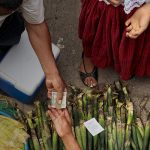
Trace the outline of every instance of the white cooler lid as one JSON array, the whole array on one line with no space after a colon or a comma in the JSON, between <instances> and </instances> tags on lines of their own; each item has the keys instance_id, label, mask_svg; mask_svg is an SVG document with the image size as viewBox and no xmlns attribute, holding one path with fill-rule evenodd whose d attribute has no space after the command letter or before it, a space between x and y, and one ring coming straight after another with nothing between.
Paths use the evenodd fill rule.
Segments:
<instances>
[{"instance_id":1,"label":"white cooler lid","mask_svg":"<svg viewBox=\"0 0 150 150\"><path fill-rule=\"evenodd\" d=\"M16 45L12 47L3 59L0 64L0 78L12 84L17 89L28 95L32 95L44 78L44 74L38 59L29 41L28 36L26 30L22 35L20 42ZM60 52L59 48L53 44L52 45L52 50L55 57L56 58L57 58Z\"/></svg>"}]
</instances>

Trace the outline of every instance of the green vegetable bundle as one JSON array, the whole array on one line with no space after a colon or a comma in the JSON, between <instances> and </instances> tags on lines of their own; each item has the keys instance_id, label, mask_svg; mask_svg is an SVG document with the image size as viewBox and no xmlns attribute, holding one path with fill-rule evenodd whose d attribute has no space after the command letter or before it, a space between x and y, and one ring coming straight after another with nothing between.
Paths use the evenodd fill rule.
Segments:
<instances>
[{"instance_id":1,"label":"green vegetable bundle","mask_svg":"<svg viewBox=\"0 0 150 150\"><path fill-rule=\"evenodd\" d=\"M106 85L103 91L98 90L94 89L86 89L82 90L72 86L70 86L71 91L69 92L71 93L68 99L68 108L73 121L73 127L75 136L82 149L83 150L150 150L150 117L148 117L146 122L143 123L141 119L137 117L135 113L133 108L133 104L128 94L126 87L119 82L115 82L115 85ZM39 102L35 102L35 111L29 113L27 118L29 127L29 131L31 135L30 144L31 150L65 150L64 146L53 127L53 125L49 118L46 114L46 110L47 104L45 105ZM92 118L96 118L98 122L102 125L105 130L98 135L93 137L86 129L83 123Z\"/></svg>"},{"instance_id":2,"label":"green vegetable bundle","mask_svg":"<svg viewBox=\"0 0 150 150\"><path fill-rule=\"evenodd\" d=\"M70 94L68 98L68 109L72 118L73 124L73 128L75 136L82 149L83 150L150 150L150 113L147 118L147 121L143 122L141 118L137 117L133 107L133 104L130 98L126 87L119 82L115 82L114 85L106 85L104 89L100 91L96 89L86 89L82 90L73 86L70 86ZM65 150L64 146L61 140L54 129L53 124L49 117L46 113L47 109L47 103L39 102L35 102L35 109L25 115L17 108L14 109L12 106L9 106L9 114L13 113L15 117L27 127L30 136L29 141L30 150ZM87 130L83 124L86 121L90 120L91 118L95 118L105 130L99 134L93 137ZM6 106L8 108L7 103L3 103L2 108L0 108L4 111ZM145 105L144 101L142 105Z\"/></svg>"},{"instance_id":3,"label":"green vegetable bundle","mask_svg":"<svg viewBox=\"0 0 150 150\"><path fill-rule=\"evenodd\" d=\"M150 114L148 117L146 122L142 122L141 118L136 117L133 107L133 103L132 103L127 91L127 88L119 82L115 82L114 85L106 85L103 91L87 89L85 90L81 90L71 86L71 94L69 99L72 110L72 115L74 127L74 130L76 138L83 150L150 150ZM105 130L97 136L93 137L85 128L84 124L82 123L92 118L96 118L98 122L102 125Z\"/></svg>"},{"instance_id":4,"label":"green vegetable bundle","mask_svg":"<svg viewBox=\"0 0 150 150\"><path fill-rule=\"evenodd\" d=\"M46 112L47 110L47 103L42 103L37 101L36 103L35 101L35 110L32 111L27 113L27 121L28 131L30 135L29 144L30 150L63 150L63 144L60 138L57 134L53 126L52 122Z\"/></svg>"}]
</instances>

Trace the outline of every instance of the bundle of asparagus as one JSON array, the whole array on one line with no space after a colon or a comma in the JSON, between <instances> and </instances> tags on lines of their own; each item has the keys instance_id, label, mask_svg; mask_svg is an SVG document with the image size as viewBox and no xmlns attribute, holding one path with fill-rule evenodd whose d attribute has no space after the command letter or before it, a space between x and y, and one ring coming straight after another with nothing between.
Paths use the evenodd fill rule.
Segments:
<instances>
[{"instance_id":1,"label":"bundle of asparagus","mask_svg":"<svg viewBox=\"0 0 150 150\"><path fill-rule=\"evenodd\" d=\"M75 136L82 149L83 150L150 150L150 114L148 115L146 123L142 121L141 118L137 117L135 112L133 108L133 104L130 98L126 87L119 82L115 82L115 85L107 85L102 91L95 89L86 89L82 90L73 86L69 86L71 87L70 95L68 99L68 109L72 118L73 124L73 128ZM28 132L30 135L29 142L30 150L65 150L64 146L61 140L58 136L53 126L53 123L47 115L47 103L39 102L35 102L35 110L28 112L26 116L16 107L15 110L14 116L22 123L27 126ZM93 137L86 129L83 123L91 118L95 118L105 130L98 135ZM10 106L10 113L13 110Z\"/></svg>"},{"instance_id":2,"label":"bundle of asparagus","mask_svg":"<svg viewBox=\"0 0 150 150\"><path fill-rule=\"evenodd\" d=\"M47 110L47 103L43 103L38 101L36 102L35 103L35 110L31 111L33 112L28 112L27 116L27 120L28 132L30 134L29 143L30 150L63 150L64 148L63 144L61 140L57 134L55 130L51 121L46 112Z\"/></svg>"},{"instance_id":3,"label":"bundle of asparagus","mask_svg":"<svg viewBox=\"0 0 150 150\"><path fill-rule=\"evenodd\" d=\"M140 118L136 117L136 115L133 109L133 104L130 98L126 87L119 82L115 82L114 86L107 85L103 92L96 90L83 90L83 91L72 86L70 98L70 103L72 110L72 119L73 117L74 130L76 138L83 150L150 150L150 115L149 115L145 124ZM97 136L93 137L86 129L82 123L94 117L96 118L105 130Z\"/></svg>"},{"instance_id":4,"label":"bundle of asparagus","mask_svg":"<svg viewBox=\"0 0 150 150\"><path fill-rule=\"evenodd\" d=\"M82 90L71 85L71 93L68 99L68 109L72 118L73 122L73 128L75 136L82 149L83 150L150 150L150 114L145 124L141 119L137 117L134 111L133 106L126 87L119 82L115 82L115 85L106 85L105 89L102 91L94 89L86 89ZM46 116L47 105L40 102L36 102L34 111L28 113L27 118L29 132L31 136L30 141L30 150L65 150L64 146L61 140L58 136L49 117ZM105 130L98 135L93 137L86 129L83 123L94 117L102 125Z\"/></svg>"}]
</instances>

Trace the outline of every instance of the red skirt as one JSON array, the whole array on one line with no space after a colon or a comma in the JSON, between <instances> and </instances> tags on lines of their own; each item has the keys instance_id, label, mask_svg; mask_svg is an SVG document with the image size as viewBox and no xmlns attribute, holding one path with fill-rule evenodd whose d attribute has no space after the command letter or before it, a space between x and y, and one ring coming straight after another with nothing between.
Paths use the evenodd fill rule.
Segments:
<instances>
[{"instance_id":1,"label":"red skirt","mask_svg":"<svg viewBox=\"0 0 150 150\"><path fill-rule=\"evenodd\" d=\"M110 67L114 67L116 71L120 74L121 79L126 80L130 79L133 75L140 76L150 76L150 25L147 30L136 39L131 39L126 37L126 32L125 21L136 11L134 11L128 15L124 14L123 6L116 7L110 6L112 5L107 5L103 2L99 2L98 0L83 0L81 12L79 20L79 36L82 40L84 52L87 57L90 57L94 65L101 68Z\"/></svg>"}]
</instances>

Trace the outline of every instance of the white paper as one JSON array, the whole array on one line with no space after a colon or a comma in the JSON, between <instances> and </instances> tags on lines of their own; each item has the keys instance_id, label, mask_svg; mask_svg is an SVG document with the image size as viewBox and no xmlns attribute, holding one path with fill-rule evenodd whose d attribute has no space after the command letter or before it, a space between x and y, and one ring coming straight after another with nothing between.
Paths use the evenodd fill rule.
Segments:
<instances>
[{"instance_id":1,"label":"white paper","mask_svg":"<svg viewBox=\"0 0 150 150\"><path fill-rule=\"evenodd\" d=\"M93 118L84 123L85 126L90 133L94 136L102 132L103 130L104 132L104 128L99 124L95 118Z\"/></svg>"}]
</instances>

